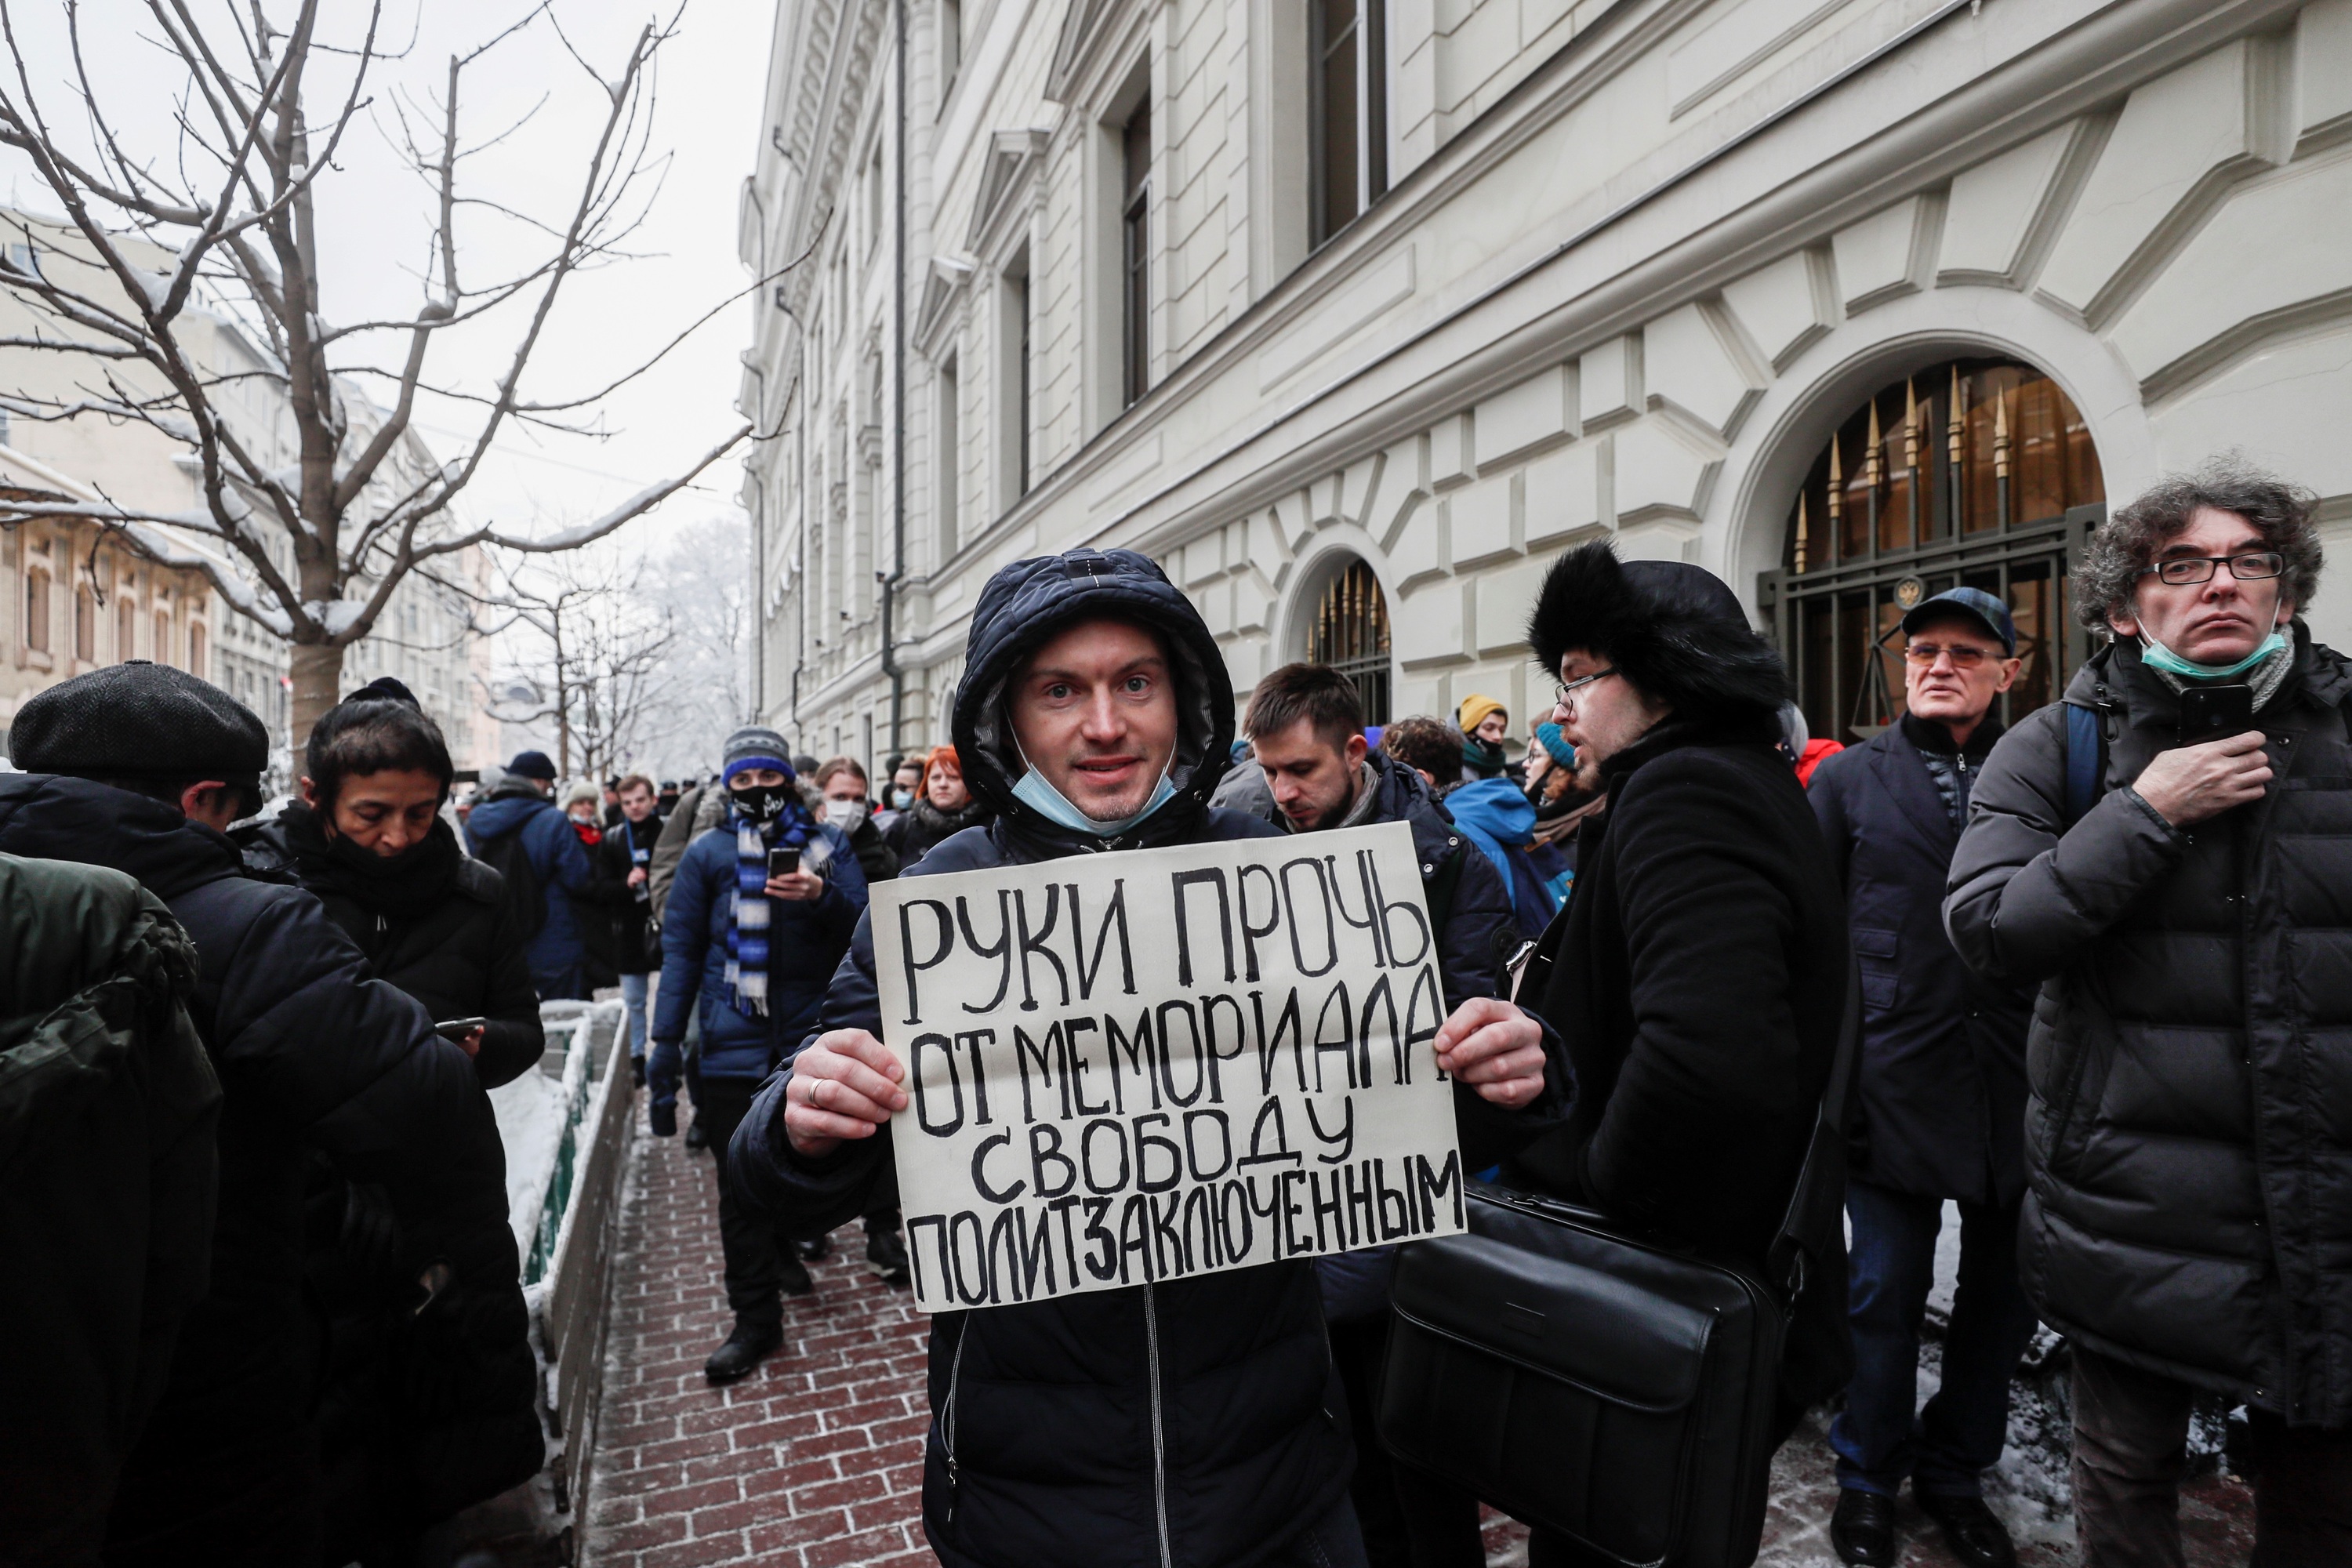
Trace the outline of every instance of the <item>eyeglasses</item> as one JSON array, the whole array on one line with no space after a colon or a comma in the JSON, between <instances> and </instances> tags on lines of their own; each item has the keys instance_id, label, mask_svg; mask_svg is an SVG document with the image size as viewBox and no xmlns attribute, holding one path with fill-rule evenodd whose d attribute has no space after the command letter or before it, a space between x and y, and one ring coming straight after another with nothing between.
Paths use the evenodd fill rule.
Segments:
<instances>
[{"instance_id":1,"label":"eyeglasses","mask_svg":"<svg viewBox=\"0 0 2352 1568\"><path fill-rule=\"evenodd\" d=\"M2218 567L2226 563L2233 577L2240 580L2267 580L2281 576L2284 565L2283 554L2273 552L2256 552L2223 557L2170 559L2141 570L2139 575L2156 574L2162 583L2172 585L2190 585L2205 584L2212 579Z\"/></svg>"},{"instance_id":2,"label":"eyeglasses","mask_svg":"<svg viewBox=\"0 0 2352 1568\"><path fill-rule=\"evenodd\" d=\"M1581 689L1596 681L1618 674L1612 667L1590 675L1562 683L1556 683L1554 688L1555 706L1565 710L1572 716L1575 710L1576 700L1575 694Z\"/></svg>"},{"instance_id":3,"label":"eyeglasses","mask_svg":"<svg viewBox=\"0 0 2352 1568\"><path fill-rule=\"evenodd\" d=\"M1903 650L1904 658L1911 664L1924 668L1933 667L1940 658L1948 657L1956 669L1966 671L1975 669L1985 660L1995 656L1984 649L1967 646L1943 647L1933 644L1912 644Z\"/></svg>"}]
</instances>

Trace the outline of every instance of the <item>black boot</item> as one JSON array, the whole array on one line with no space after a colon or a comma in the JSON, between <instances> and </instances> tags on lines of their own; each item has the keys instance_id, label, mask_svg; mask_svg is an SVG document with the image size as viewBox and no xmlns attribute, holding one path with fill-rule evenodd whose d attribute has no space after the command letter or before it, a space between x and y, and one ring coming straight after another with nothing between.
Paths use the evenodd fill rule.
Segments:
<instances>
[{"instance_id":1,"label":"black boot","mask_svg":"<svg viewBox=\"0 0 2352 1568\"><path fill-rule=\"evenodd\" d=\"M632 1056L630 1061L633 1084L633 1088L641 1089L646 1085L646 1058L640 1056Z\"/></svg>"},{"instance_id":2,"label":"black boot","mask_svg":"<svg viewBox=\"0 0 2352 1568\"><path fill-rule=\"evenodd\" d=\"M875 1230L867 1235L866 1258L869 1268L887 1284L896 1287L906 1287L910 1281L908 1259L900 1231L893 1228Z\"/></svg>"},{"instance_id":3,"label":"black boot","mask_svg":"<svg viewBox=\"0 0 2352 1568\"><path fill-rule=\"evenodd\" d=\"M812 1240L796 1240L792 1245L800 1258L807 1263L821 1260L829 1255L829 1237L820 1237Z\"/></svg>"},{"instance_id":4,"label":"black boot","mask_svg":"<svg viewBox=\"0 0 2352 1568\"><path fill-rule=\"evenodd\" d=\"M779 1247L780 1259L781 1289L785 1296L799 1297L813 1294L815 1288L814 1280L797 1251L797 1244Z\"/></svg>"},{"instance_id":5,"label":"black boot","mask_svg":"<svg viewBox=\"0 0 2352 1568\"><path fill-rule=\"evenodd\" d=\"M698 1116L690 1125L684 1138L685 1147L689 1150L701 1150L708 1147L707 1136Z\"/></svg>"},{"instance_id":6,"label":"black boot","mask_svg":"<svg viewBox=\"0 0 2352 1568\"><path fill-rule=\"evenodd\" d=\"M751 1324L739 1319L728 1340L707 1360L705 1376L711 1384L730 1384L750 1374L762 1360L781 1346L782 1336L779 1323Z\"/></svg>"},{"instance_id":7,"label":"black boot","mask_svg":"<svg viewBox=\"0 0 2352 1568\"><path fill-rule=\"evenodd\" d=\"M1895 1500L1887 1495L1853 1489L1843 1489L1831 1524L1831 1542L1841 1562L1862 1568L1892 1568L1897 1560Z\"/></svg>"},{"instance_id":8,"label":"black boot","mask_svg":"<svg viewBox=\"0 0 2352 1568\"><path fill-rule=\"evenodd\" d=\"M1927 1495L1915 1489L1915 1499L1923 1511L1938 1525L1948 1547L1961 1563L1971 1568L2014 1568L2017 1560L2013 1544L2003 1523L1979 1498Z\"/></svg>"}]
</instances>

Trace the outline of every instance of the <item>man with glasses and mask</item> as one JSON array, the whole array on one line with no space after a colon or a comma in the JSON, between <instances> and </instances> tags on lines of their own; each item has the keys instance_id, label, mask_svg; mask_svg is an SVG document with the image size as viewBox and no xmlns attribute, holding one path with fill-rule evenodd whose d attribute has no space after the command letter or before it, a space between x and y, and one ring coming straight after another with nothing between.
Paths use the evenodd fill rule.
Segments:
<instances>
[{"instance_id":1,"label":"man with glasses and mask","mask_svg":"<svg viewBox=\"0 0 2352 1568\"><path fill-rule=\"evenodd\" d=\"M2023 1185L2024 1051L2032 994L2024 985L1978 979L1962 962L1941 928L1941 897L1976 777L2003 727L1994 709L2020 671L2009 607L1985 590L1961 585L1922 600L1902 617L1906 709L1896 724L1819 764L1808 793L1843 884L1863 987L1864 1035L1846 1204L1850 1222L1849 1314L1857 1352L1853 1379L1831 1433L1842 1490L1830 1534L1842 1561L1875 1567L1897 1562L1895 1500L1905 1480L1964 1564L2004 1568L2016 1561L2005 1527L1981 1500L1981 1475L1998 1460L2005 1438L2011 1379L2036 1321L2016 1279L2016 1223ZM1922 1410L1916 1402L1919 1330L1935 1277L1937 1237L1946 1199L1958 1203L1961 1243L1958 1289L1945 1338L1940 1388Z\"/></svg>"},{"instance_id":2,"label":"man with glasses and mask","mask_svg":"<svg viewBox=\"0 0 2352 1568\"><path fill-rule=\"evenodd\" d=\"M2192 1397L2201 1389L2247 1407L2260 1564L2352 1563L2352 758L2343 706L2352 696L2352 664L2315 641L2301 619L2322 565L2313 496L2226 460L2160 484L2097 526L2072 580L2079 615L2115 639L2083 667L2058 704L2024 718L1988 758L1950 872L1944 919L1963 959L1993 983L2042 984L2029 1044L2021 1267L2026 1295L2071 1344L2075 1512L2086 1565L2180 1563L2178 1495Z\"/></svg>"}]
</instances>

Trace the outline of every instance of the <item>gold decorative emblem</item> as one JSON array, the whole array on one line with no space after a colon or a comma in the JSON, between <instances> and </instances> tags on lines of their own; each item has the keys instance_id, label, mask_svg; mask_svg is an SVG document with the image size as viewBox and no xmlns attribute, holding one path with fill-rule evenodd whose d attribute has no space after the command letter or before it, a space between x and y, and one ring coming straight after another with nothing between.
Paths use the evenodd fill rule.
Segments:
<instances>
[{"instance_id":1,"label":"gold decorative emblem","mask_svg":"<svg viewBox=\"0 0 2352 1568\"><path fill-rule=\"evenodd\" d=\"M1926 584L1918 577L1906 577L1894 587L1893 595L1897 605L1906 613L1919 604L1926 595Z\"/></svg>"}]
</instances>

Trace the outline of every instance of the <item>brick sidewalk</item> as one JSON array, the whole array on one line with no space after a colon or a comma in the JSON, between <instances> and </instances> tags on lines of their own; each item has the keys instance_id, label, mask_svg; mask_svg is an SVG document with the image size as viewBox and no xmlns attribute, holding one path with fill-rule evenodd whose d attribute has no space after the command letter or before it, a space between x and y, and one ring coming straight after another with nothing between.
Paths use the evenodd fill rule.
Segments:
<instances>
[{"instance_id":1,"label":"brick sidewalk","mask_svg":"<svg viewBox=\"0 0 2352 1568\"><path fill-rule=\"evenodd\" d=\"M929 1418L923 1378L928 1327L905 1291L891 1291L865 1269L862 1235L855 1225L838 1234L835 1256L813 1267L816 1294L785 1301L785 1345L751 1377L728 1388L710 1388L700 1369L731 1326L721 1283L711 1153L639 1133L625 1173L602 1415L581 1561L596 1568L667 1568L752 1561L784 1568L933 1563L919 1525L922 1443Z\"/></svg>"},{"instance_id":2,"label":"brick sidewalk","mask_svg":"<svg viewBox=\"0 0 2352 1568\"><path fill-rule=\"evenodd\" d=\"M593 1568L660 1568L757 1561L779 1568L933 1563L919 1525L921 1450L929 1413L923 1378L928 1328L905 1291L891 1291L866 1271L858 1227L837 1233L835 1256L814 1267L817 1293L786 1302L785 1346L751 1377L725 1390L708 1386L700 1367L730 1327L720 1282L711 1154L640 1134L625 1171L602 1422L581 1561ZM1813 1419L1777 1456L1761 1563L1774 1568L1835 1568L1825 1525L1837 1494L1826 1444ZM2243 1487L2216 1475L2190 1483L2183 1516L2193 1568L2242 1563L2251 1544L2251 1503ZM1905 1568L1944 1568L1955 1563L1906 1499ZM1492 1568L1525 1563L1524 1529L1490 1513L1486 1536ZM2052 1539L2020 1542L2031 1568L2060 1568L2077 1560L2062 1525Z\"/></svg>"}]
</instances>

